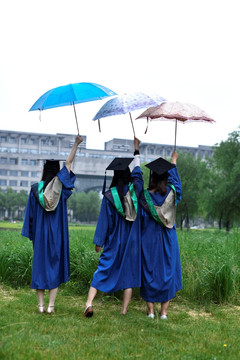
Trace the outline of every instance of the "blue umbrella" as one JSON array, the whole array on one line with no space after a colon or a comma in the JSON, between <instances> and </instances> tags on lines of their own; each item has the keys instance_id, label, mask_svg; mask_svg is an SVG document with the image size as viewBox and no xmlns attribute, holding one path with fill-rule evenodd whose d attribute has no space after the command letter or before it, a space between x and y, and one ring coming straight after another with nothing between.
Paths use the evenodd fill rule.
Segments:
<instances>
[{"instance_id":1,"label":"blue umbrella","mask_svg":"<svg viewBox=\"0 0 240 360\"><path fill-rule=\"evenodd\" d=\"M109 89L99 84L82 82L83 83L78 83L61 86L55 88L48 91L39 98L32 106L29 111L39 110L43 110L53 108L64 106L73 105L77 127L78 133L79 135L79 131L75 106L75 104L80 103L93 101L102 99L111 96L116 95L116 93Z\"/></svg>"}]
</instances>

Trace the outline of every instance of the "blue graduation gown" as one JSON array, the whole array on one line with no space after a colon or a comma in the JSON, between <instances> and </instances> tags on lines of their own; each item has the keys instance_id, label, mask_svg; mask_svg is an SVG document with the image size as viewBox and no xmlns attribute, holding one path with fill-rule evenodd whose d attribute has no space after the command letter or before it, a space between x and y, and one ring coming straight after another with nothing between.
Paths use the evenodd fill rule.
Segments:
<instances>
[{"instance_id":1,"label":"blue graduation gown","mask_svg":"<svg viewBox=\"0 0 240 360\"><path fill-rule=\"evenodd\" d=\"M134 222L127 221L119 214L111 203L104 196L102 203L93 243L104 248L99 260L98 268L94 274L91 286L103 292L110 293L123 289L136 287L140 287L141 281L141 247L140 218L139 207L138 205L137 217ZM136 179L139 194L143 190L143 184L142 173L140 167L136 166L132 172L131 176ZM129 188L126 185L125 194Z\"/></svg>"},{"instance_id":2,"label":"blue graduation gown","mask_svg":"<svg viewBox=\"0 0 240 360\"><path fill-rule=\"evenodd\" d=\"M142 237L142 283L140 291L140 294L145 301L150 302L166 302L174 297L176 292L182 288L182 282L180 256L176 230L176 225L170 229L159 224L145 211L141 207ZM176 189L177 203L181 198L182 189L176 166L169 171L168 182L174 185ZM168 185L167 188L167 193L163 196L158 193L149 193L155 206L156 205L161 206L166 198L171 189Z\"/></svg>"},{"instance_id":3,"label":"blue graduation gown","mask_svg":"<svg viewBox=\"0 0 240 360\"><path fill-rule=\"evenodd\" d=\"M21 234L30 239L33 243L33 254L32 273L31 288L36 289L52 289L69 280L70 272L69 245L67 206L67 200L72 193L71 189L74 187L75 177L73 172L69 173L65 165L57 175L62 184L62 190L57 208L53 211L49 212L45 211L35 198L32 189L30 192L27 205L24 222Z\"/></svg>"}]
</instances>

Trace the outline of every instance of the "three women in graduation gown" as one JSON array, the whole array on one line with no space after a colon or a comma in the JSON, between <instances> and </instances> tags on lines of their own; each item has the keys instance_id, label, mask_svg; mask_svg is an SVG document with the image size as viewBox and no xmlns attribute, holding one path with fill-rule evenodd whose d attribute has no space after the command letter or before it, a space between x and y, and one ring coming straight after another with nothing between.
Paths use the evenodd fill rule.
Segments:
<instances>
[{"instance_id":1,"label":"three women in graduation gown","mask_svg":"<svg viewBox=\"0 0 240 360\"><path fill-rule=\"evenodd\" d=\"M28 200L22 232L22 235L30 239L33 243L33 257L31 287L33 289L37 289L38 303L38 308L39 312L45 312L44 297L44 290L49 288L49 305L47 309L48 314L54 312L54 306L57 290L60 284L68 281L70 274L69 245L67 205L67 200L72 193L74 186L75 176L71 169L71 165L76 153L78 145L84 140L78 135L64 166L60 171L59 161L46 161L44 167L42 181L36 184L32 185Z\"/></svg>"},{"instance_id":2,"label":"three women in graduation gown","mask_svg":"<svg viewBox=\"0 0 240 360\"><path fill-rule=\"evenodd\" d=\"M126 314L129 302L132 295L132 288L141 286L141 235L138 199L143 187L142 172L140 168L139 141L136 137L134 140L135 152L135 166L131 174L128 165L133 159L126 158L126 159L117 158L108 166L107 170L114 170L114 175L110 190L104 193L99 217L93 242L96 246L95 248L98 253L103 246L103 251L100 257L98 267L93 277L86 304L84 315L90 317L93 315L92 302L98 290L108 293L112 293L124 289L123 300L122 314Z\"/></svg>"},{"instance_id":3,"label":"three women in graduation gown","mask_svg":"<svg viewBox=\"0 0 240 360\"><path fill-rule=\"evenodd\" d=\"M175 207L181 198L182 189L180 179L177 171L176 164L178 156L175 150L172 155L172 164L160 158L147 165L152 171L149 189L144 191L140 200L141 206L141 221L142 225L141 229L142 245L142 282L140 292L141 296L147 303L149 317L154 318L154 302L161 302L161 319L167 318L167 311L170 299L174 297L176 292L182 288L180 256L176 231L175 218Z\"/></svg>"}]
</instances>

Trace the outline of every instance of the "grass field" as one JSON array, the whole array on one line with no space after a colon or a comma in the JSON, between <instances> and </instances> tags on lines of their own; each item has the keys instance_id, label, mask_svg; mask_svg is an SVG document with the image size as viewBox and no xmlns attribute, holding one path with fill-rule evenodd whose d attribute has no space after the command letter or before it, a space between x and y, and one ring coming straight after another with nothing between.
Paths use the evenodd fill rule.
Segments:
<instances>
[{"instance_id":1,"label":"grass field","mask_svg":"<svg viewBox=\"0 0 240 360\"><path fill-rule=\"evenodd\" d=\"M239 340L240 332L239 325L240 307L229 305L210 305L205 307L190 303L178 296L170 305L168 321L160 320L157 311L155 320L147 318L145 304L138 298L133 300L130 305L128 314L124 316L120 315L120 302L114 297L106 297L98 296L94 305L95 315L89 319L82 317L86 296L79 296L69 293L69 289L62 287L59 292L56 304L56 313L52 315L37 314L36 297L34 292L24 287L16 290L2 285L0 289L1 322L0 329L1 336L0 359L117 359L179 359L183 360L202 359L212 360L227 359L239 359Z\"/></svg>"},{"instance_id":2,"label":"grass field","mask_svg":"<svg viewBox=\"0 0 240 360\"><path fill-rule=\"evenodd\" d=\"M14 229L0 231L0 345L0 359L150 359L240 359L239 334L240 298L239 294L240 274L240 232L236 230L229 233L212 230L198 230L178 233L181 256L183 280L183 288L170 304L168 321L160 321L157 306L155 320L146 317L146 306L139 296L138 289L134 291L134 297L130 305L128 314L124 317L119 314L121 306L121 292L111 295L99 293L94 304L94 317L86 320L82 315L89 285L98 262L98 255L94 253L93 241L94 227L70 227L71 280L60 288L56 303L56 313L52 315L38 314L35 292L29 289L31 273L32 243L20 235L19 224L10 224Z\"/></svg>"}]
</instances>

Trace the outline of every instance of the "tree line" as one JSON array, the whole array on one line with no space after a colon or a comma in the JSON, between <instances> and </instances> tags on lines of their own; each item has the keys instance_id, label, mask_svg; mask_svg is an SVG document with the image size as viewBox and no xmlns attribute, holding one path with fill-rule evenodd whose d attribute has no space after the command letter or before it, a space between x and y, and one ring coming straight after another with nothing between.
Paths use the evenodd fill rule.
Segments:
<instances>
[{"instance_id":1,"label":"tree line","mask_svg":"<svg viewBox=\"0 0 240 360\"><path fill-rule=\"evenodd\" d=\"M178 171L181 179L183 191L182 198L177 207L177 225L181 227L186 226L188 230L191 223L197 218L209 223L217 222L220 230L224 226L228 232L232 226L240 225L240 129L231 133L226 141L223 141L215 146L213 157L203 160L200 158L194 158L190 153L179 153L179 158L177 164ZM79 193L74 192L68 201L68 207L71 221L91 222L96 221L100 210L101 200L98 193L91 191L87 193L83 192ZM0 190L0 212L7 210L8 218L18 217L19 219L23 218L28 196L27 192L23 190L18 193L14 192L10 187L4 192ZM147 188L149 179L149 171L143 164L141 165L145 186Z\"/></svg>"}]
</instances>

